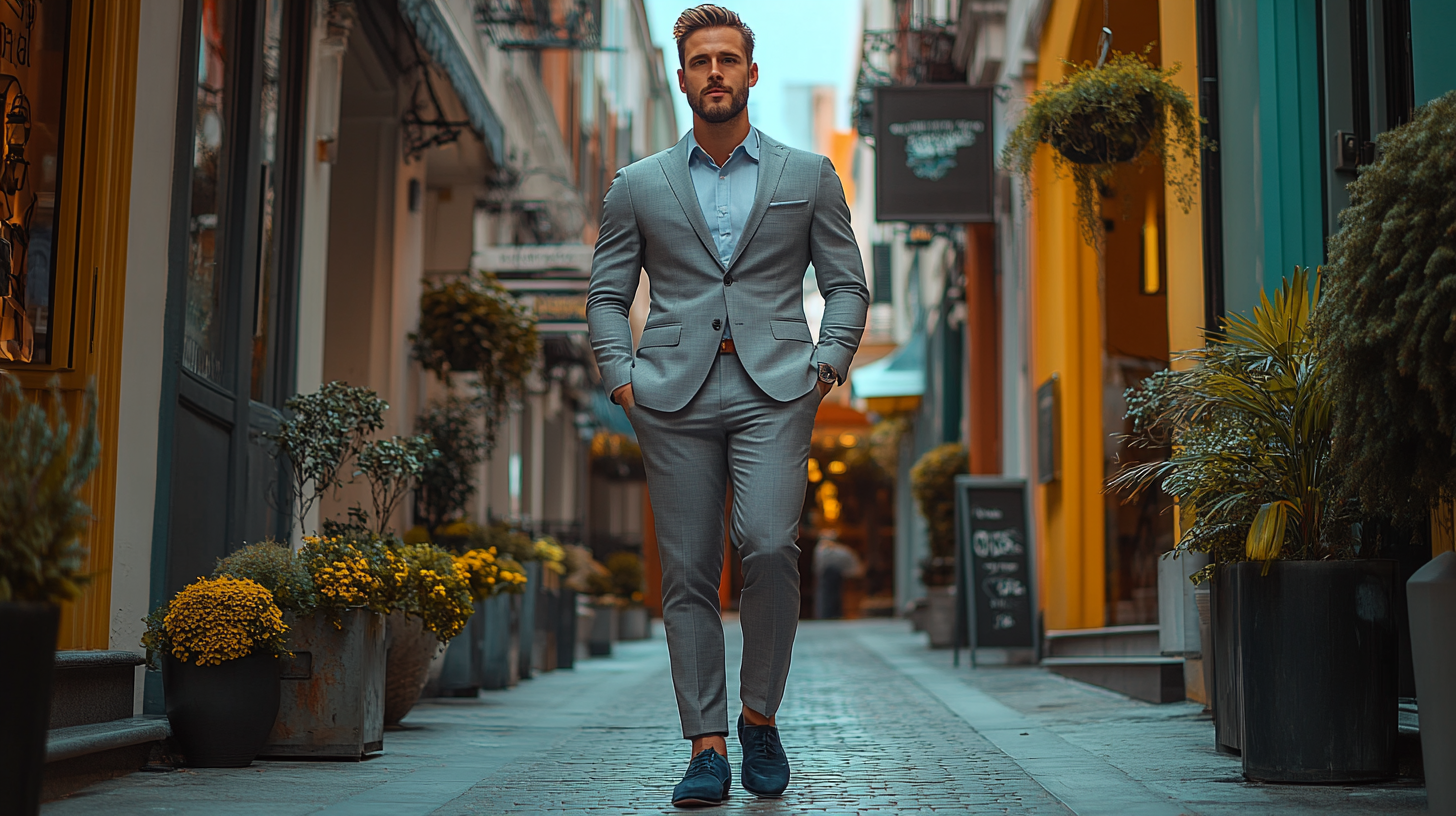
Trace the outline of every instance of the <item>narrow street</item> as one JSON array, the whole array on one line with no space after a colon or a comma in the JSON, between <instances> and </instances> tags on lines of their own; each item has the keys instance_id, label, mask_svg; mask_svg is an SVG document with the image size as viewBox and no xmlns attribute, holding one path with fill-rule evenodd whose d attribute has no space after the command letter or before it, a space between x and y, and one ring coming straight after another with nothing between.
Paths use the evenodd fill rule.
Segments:
<instances>
[{"instance_id":1,"label":"narrow street","mask_svg":"<svg viewBox=\"0 0 1456 816\"><path fill-rule=\"evenodd\" d=\"M951 668L949 651L929 651L903 621L803 623L781 724L795 779L782 801L755 800L737 787L721 813L836 813L1114 814L1120 816L1199 814L1388 814L1425 812L1425 789L1411 785L1332 787L1254 785L1241 780L1238 759L1213 753L1211 724L1196 703L1153 706L1030 668ZM485 692L476 700L424 700L399 729L386 734L384 753L362 763L257 761L250 769L143 772L106 782L42 807L46 816L172 814L215 816L393 816L524 813L664 813L687 754L678 737L665 643L659 627L652 641L617 644L613 658L579 661L575 670L549 673L504 692ZM730 761L738 768L737 742L730 738Z\"/></svg>"}]
</instances>

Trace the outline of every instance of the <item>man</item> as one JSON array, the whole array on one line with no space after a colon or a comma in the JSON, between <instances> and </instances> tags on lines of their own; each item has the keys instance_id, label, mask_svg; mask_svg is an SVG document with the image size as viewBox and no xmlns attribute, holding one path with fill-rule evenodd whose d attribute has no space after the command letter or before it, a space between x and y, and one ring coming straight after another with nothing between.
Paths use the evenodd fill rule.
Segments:
<instances>
[{"instance_id":1,"label":"man","mask_svg":"<svg viewBox=\"0 0 1456 816\"><path fill-rule=\"evenodd\" d=\"M727 712L724 639L718 603L726 490L733 486L732 541L742 555L744 582L739 610L744 642L738 734L743 750L742 785L755 796L776 797L788 786L789 770L774 720L783 696L800 607L797 532L806 487L809 444L817 405L830 388L842 384L862 334L869 298L841 184L826 158L786 147L751 127L746 111L749 90L758 80L752 33L734 12L708 3L685 11L673 29L680 59L679 86L694 112L693 129L676 147L620 170L605 198L587 302L589 332L605 389L628 413L642 448L663 570L663 605L672 672L684 737L692 741L693 760L672 798L677 806L717 805L727 798L732 776L726 758ZM818 344L813 342L802 308L802 280L811 261L826 304ZM643 269L650 279L651 309L634 357L627 314Z\"/></svg>"}]
</instances>

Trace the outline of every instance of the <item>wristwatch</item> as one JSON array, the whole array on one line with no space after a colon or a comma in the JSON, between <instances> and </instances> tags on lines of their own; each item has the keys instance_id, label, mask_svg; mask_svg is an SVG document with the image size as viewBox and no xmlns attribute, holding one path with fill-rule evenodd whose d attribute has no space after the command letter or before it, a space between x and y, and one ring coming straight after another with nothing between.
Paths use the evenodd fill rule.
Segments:
<instances>
[{"instance_id":1,"label":"wristwatch","mask_svg":"<svg viewBox=\"0 0 1456 816\"><path fill-rule=\"evenodd\" d=\"M832 385L837 385L839 381L838 373L831 364L821 362L818 365L818 381Z\"/></svg>"}]
</instances>

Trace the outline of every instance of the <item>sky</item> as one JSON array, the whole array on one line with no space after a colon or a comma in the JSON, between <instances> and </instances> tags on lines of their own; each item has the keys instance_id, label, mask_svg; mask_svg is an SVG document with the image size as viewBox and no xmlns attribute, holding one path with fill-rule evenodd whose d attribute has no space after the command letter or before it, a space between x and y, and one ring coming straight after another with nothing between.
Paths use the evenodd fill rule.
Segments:
<instances>
[{"instance_id":1,"label":"sky","mask_svg":"<svg viewBox=\"0 0 1456 816\"><path fill-rule=\"evenodd\" d=\"M787 85L820 84L835 85L837 128L848 128L850 99L859 59L859 2L855 0L718 0L719 4L738 12L755 36L754 60L759 65L759 81L749 94L749 120L764 133L800 149L814 149L812 144L798 144L786 115ZM695 4L699 0L644 0L653 40L662 47L669 85L673 89L680 135L691 127L691 112L682 93L677 91L677 50L671 35L672 26L683 9Z\"/></svg>"}]
</instances>

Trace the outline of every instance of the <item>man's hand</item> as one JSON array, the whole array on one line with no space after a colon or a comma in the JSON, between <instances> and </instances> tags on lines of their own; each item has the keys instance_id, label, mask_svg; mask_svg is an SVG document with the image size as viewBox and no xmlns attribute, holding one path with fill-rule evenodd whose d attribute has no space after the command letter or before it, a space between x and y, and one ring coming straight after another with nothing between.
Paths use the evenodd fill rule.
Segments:
<instances>
[{"instance_id":1,"label":"man's hand","mask_svg":"<svg viewBox=\"0 0 1456 816\"><path fill-rule=\"evenodd\" d=\"M817 385L821 398L827 395L834 385L820 380Z\"/></svg>"},{"instance_id":2,"label":"man's hand","mask_svg":"<svg viewBox=\"0 0 1456 816\"><path fill-rule=\"evenodd\" d=\"M632 385L633 384L629 383L620 387L613 392L613 399L624 408L625 412L630 413L635 407L635 402Z\"/></svg>"}]
</instances>

